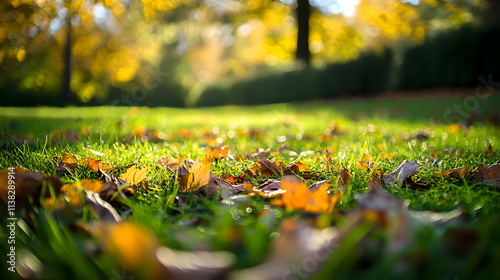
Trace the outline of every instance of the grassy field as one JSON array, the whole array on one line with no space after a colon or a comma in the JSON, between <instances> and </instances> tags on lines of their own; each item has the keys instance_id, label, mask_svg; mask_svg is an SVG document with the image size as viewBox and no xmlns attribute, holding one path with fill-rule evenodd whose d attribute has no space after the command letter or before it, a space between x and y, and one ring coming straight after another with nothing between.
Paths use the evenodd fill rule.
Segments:
<instances>
[{"instance_id":1,"label":"grassy field","mask_svg":"<svg viewBox=\"0 0 500 280\"><path fill-rule=\"evenodd\" d=\"M12 216L7 210L7 170L0 177L3 202L0 221L2 279L166 279L185 279L191 277L250 279L401 278L422 279L500 278L499 261L500 175L497 167L500 135L497 111L500 106L500 96L493 95L472 105L463 97L389 101L375 100L334 101L300 104L281 104L252 107L228 107L197 109L180 109L132 107L55 108L0 108L0 170L19 167L61 180L62 188L47 184L48 179L16 169L16 213ZM8 217L17 217L15 273L8 271L10 247ZM387 175L407 160L419 164L410 180L401 172L394 173L399 182L389 183ZM282 185L269 191L264 180L280 180ZM324 181L330 182L314 191L298 189ZM102 190L104 185L114 188L110 195ZM90 164L89 157L100 162L99 168ZM217 152L207 159L207 147ZM269 162L276 163L278 170L268 168ZM463 114L456 111L457 106L465 107Z\"/></svg>"}]
</instances>

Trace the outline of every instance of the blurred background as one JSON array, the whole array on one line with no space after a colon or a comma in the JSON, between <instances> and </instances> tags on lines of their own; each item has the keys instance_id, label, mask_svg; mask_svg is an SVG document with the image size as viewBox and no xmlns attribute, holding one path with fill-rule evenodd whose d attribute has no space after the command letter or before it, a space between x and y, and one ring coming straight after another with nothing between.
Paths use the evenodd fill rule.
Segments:
<instances>
[{"instance_id":1,"label":"blurred background","mask_svg":"<svg viewBox=\"0 0 500 280\"><path fill-rule=\"evenodd\" d=\"M294 101L326 99L350 96L367 96L385 92L403 95L422 89L455 90L460 91L500 81L500 23L499 19L500 1L491 0L219 0L5 0L0 3L0 106L73 105L157 106L184 107L238 104L261 104Z\"/></svg>"}]
</instances>

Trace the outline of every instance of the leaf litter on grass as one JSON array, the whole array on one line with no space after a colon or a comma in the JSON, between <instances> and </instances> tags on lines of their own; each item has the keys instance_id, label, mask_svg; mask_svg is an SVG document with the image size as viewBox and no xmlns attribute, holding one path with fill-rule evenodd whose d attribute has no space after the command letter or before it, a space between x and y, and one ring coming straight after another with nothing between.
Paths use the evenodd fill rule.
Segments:
<instances>
[{"instance_id":1,"label":"leaf litter on grass","mask_svg":"<svg viewBox=\"0 0 500 280\"><path fill-rule=\"evenodd\" d=\"M216 146L212 135L206 135L206 141L211 147L202 146L198 149L206 154L195 158L196 152L187 152L181 148L172 148L173 153L157 160L158 164L145 160L122 166L103 153L92 150L92 157L82 157L79 161L76 155L65 153L55 167L73 172L71 176L59 173L53 178L64 181L56 195L61 197L68 203L64 207L73 207L83 212L90 208L95 215L85 221L89 227L90 237L99 239L98 252L103 252L130 273L149 279L182 279L204 275L209 279L224 277L278 279L312 259L316 261L315 268L307 271L309 275L331 275L332 271L342 271L342 261L335 257L377 237L377 231L386 231L385 246L374 244L369 246L393 254L406 254L419 230L434 226L442 226L447 233L446 225L462 219L462 209L443 212L410 210L404 195L422 195L436 187L427 176L440 168L428 165L421 159L408 161L401 155L385 153L378 159L364 157L345 160L331 153L342 150L328 150L313 160L299 152L292 158L281 147L289 148L288 144L268 149L252 147L249 154L232 146ZM145 227L129 220L124 212L131 212L133 219L140 221L140 212L130 201L147 196L160 200L177 187L184 202L179 199L173 201L178 211L173 214L162 208L154 215L167 215L173 223L172 228L180 226L179 220L213 208L228 209L230 223L237 227L243 220L282 219L278 222L246 228L248 232L263 231L269 243L267 257L260 265L244 269L234 267L235 262L241 262L243 246L252 242L239 230L231 231L234 247L219 250L197 242L202 239L186 233L193 245L190 252L179 250L180 245L164 246L166 240L171 240L171 233L153 222ZM451 169L439 179L449 185L460 180L468 184L485 184L498 186L498 164L472 165L466 162L463 169ZM199 230L209 236L214 232L220 234L230 226L209 229L208 224L225 223L222 217L212 217L207 220L198 217L193 220ZM41 197L35 191L41 188L39 176L29 182L19 181L19 194L38 201ZM147 144L149 138L159 142L154 133L137 130L134 135ZM178 134L179 138L188 140L198 133L182 128ZM416 257L409 255L396 265L403 267L410 265ZM263 140L265 132L256 129L251 138ZM117 197L130 200L126 204L111 205ZM2 200L7 202L6 186L2 185ZM384 174L380 171L388 169L394 171ZM259 234L248 234L257 240ZM494 156L493 150L484 154ZM229 206L223 201L234 201ZM241 203L237 197L246 197ZM151 182L157 185L150 189Z\"/></svg>"}]
</instances>

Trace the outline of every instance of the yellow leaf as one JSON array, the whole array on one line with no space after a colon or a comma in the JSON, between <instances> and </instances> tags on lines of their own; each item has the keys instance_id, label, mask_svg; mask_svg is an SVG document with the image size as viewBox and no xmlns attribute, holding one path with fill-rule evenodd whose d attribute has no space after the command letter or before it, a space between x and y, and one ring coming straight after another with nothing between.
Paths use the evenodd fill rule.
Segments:
<instances>
[{"instance_id":1,"label":"yellow leaf","mask_svg":"<svg viewBox=\"0 0 500 280\"><path fill-rule=\"evenodd\" d=\"M136 166L132 166L123 174L119 177L129 183L131 185L137 185L142 182L146 179L146 176L150 169L149 167L142 168L137 170Z\"/></svg>"},{"instance_id":2,"label":"yellow leaf","mask_svg":"<svg viewBox=\"0 0 500 280\"><path fill-rule=\"evenodd\" d=\"M66 166L71 169L74 169L78 167L77 159L75 155L68 153L64 153L61 161L59 164L59 168Z\"/></svg>"},{"instance_id":3,"label":"yellow leaf","mask_svg":"<svg viewBox=\"0 0 500 280\"><path fill-rule=\"evenodd\" d=\"M198 157L194 164L189 168L189 172L180 176L179 185L180 183L179 191L184 192L190 192L195 191L205 186L209 183L211 176L211 162L201 162Z\"/></svg>"}]
</instances>

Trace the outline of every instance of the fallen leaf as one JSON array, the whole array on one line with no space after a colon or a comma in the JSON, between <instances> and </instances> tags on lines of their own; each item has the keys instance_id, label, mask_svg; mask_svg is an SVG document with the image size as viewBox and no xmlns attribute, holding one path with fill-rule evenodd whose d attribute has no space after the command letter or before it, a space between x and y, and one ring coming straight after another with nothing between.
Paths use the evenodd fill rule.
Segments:
<instances>
[{"instance_id":1,"label":"fallen leaf","mask_svg":"<svg viewBox=\"0 0 500 280\"><path fill-rule=\"evenodd\" d=\"M282 195L282 199L274 202L273 205L282 205L288 209L319 213L328 213L332 211L335 205L340 198L341 194L339 191L335 196L331 196L328 191L329 185L324 185L315 191L310 191L305 183L301 182L296 176L284 176L280 186L282 190L287 191Z\"/></svg>"},{"instance_id":2,"label":"fallen leaf","mask_svg":"<svg viewBox=\"0 0 500 280\"><path fill-rule=\"evenodd\" d=\"M291 173L296 174L302 172L303 172L309 169L309 166L300 162L301 161L298 161L291 163L286 167L285 168L284 173L286 174L290 174L291 176Z\"/></svg>"},{"instance_id":3,"label":"fallen leaf","mask_svg":"<svg viewBox=\"0 0 500 280\"><path fill-rule=\"evenodd\" d=\"M463 179L468 177L469 176L472 169L471 167L460 167L453 169L449 175L450 177L458 179Z\"/></svg>"},{"instance_id":4,"label":"fallen leaf","mask_svg":"<svg viewBox=\"0 0 500 280\"><path fill-rule=\"evenodd\" d=\"M312 178L317 177L317 175L303 172L309 169L309 166L300 162L300 161L293 162L286 166L281 162L276 162L276 163L266 159L261 160L256 162L256 164L250 169L245 171L249 177L260 176L269 176L292 175L297 175L299 174L305 178Z\"/></svg>"},{"instance_id":5,"label":"fallen leaf","mask_svg":"<svg viewBox=\"0 0 500 280\"><path fill-rule=\"evenodd\" d=\"M114 258L121 267L125 267L128 270L143 273L142 276L149 279L159 279L158 275L161 273L161 266L159 262L156 258L156 251L159 245L156 235L140 225L132 222L125 222L121 223L105 223L93 229L93 232L98 238L105 254Z\"/></svg>"},{"instance_id":6,"label":"fallen leaf","mask_svg":"<svg viewBox=\"0 0 500 280\"><path fill-rule=\"evenodd\" d=\"M138 185L139 184L145 180L148 172L149 172L150 168L148 167L143 168L139 169L138 170L136 166L132 166L125 173L120 176L121 179L129 183L130 186Z\"/></svg>"},{"instance_id":7,"label":"fallen leaf","mask_svg":"<svg viewBox=\"0 0 500 280\"><path fill-rule=\"evenodd\" d=\"M388 174L382 176L383 180L386 185L392 185L396 182L397 186L401 186L404 180L409 177L414 175L418 173L417 169L421 166L421 165L416 162L418 161L408 161L404 160L399 167L392 172Z\"/></svg>"},{"instance_id":8,"label":"fallen leaf","mask_svg":"<svg viewBox=\"0 0 500 280\"><path fill-rule=\"evenodd\" d=\"M91 205L92 209L93 209L95 214L103 221L121 222L122 221L121 217L115 209L107 202L102 199L99 194L92 191L86 191L85 200L87 204Z\"/></svg>"},{"instance_id":9,"label":"fallen leaf","mask_svg":"<svg viewBox=\"0 0 500 280\"><path fill-rule=\"evenodd\" d=\"M281 189L281 181L277 180L274 180L270 179L272 180L267 180L257 188L260 190L263 191L276 191Z\"/></svg>"},{"instance_id":10,"label":"fallen leaf","mask_svg":"<svg viewBox=\"0 0 500 280\"><path fill-rule=\"evenodd\" d=\"M179 182L180 186L179 187L179 191L184 192L190 192L195 191L203 187L208 185L212 176L211 170L211 166L210 162L201 162L198 157L193 165L189 168L188 173L184 174L179 174L179 178L180 178Z\"/></svg>"},{"instance_id":11,"label":"fallen leaf","mask_svg":"<svg viewBox=\"0 0 500 280\"><path fill-rule=\"evenodd\" d=\"M347 191L351 176L347 168L343 168L340 173L337 181L337 185L340 191L341 192L343 193Z\"/></svg>"},{"instance_id":12,"label":"fallen leaf","mask_svg":"<svg viewBox=\"0 0 500 280\"><path fill-rule=\"evenodd\" d=\"M59 195L62 184L58 178L50 176L45 176L42 172L36 171L29 171L20 167L10 167L10 168L0 171L0 199L6 204L8 204L8 199L11 195L15 197L15 211L18 211L28 203L30 198L32 198L34 203L38 206L42 194L43 186L51 186L54 191L55 195ZM51 196L49 189L45 190L44 198L50 198Z\"/></svg>"},{"instance_id":13,"label":"fallen leaf","mask_svg":"<svg viewBox=\"0 0 500 280\"><path fill-rule=\"evenodd\" d=\"M104 188L106 184L99 181L85 179L71 184L62 185L61 189L68 197L68 202L72 205L78 207L82 206L82 195L81 191L85 191L83 189L98 193Z\"/></svg>"},{"instance_id":14,"label":"fallen leaf","mask_svg":"<svg viewBox=\"0 0 500 280\"><path fill-rule=\"evenodd\" d=\"M179 131L179 135L180 134L182 138L187 139L189 139L191 136L191 131L189 129L183 128Z\"/></svg>"},{"instance_id":15,"label":"fallen leaf","mask_svg":"<svg viewBox=\"0 0 500 280\"><path fill-rule=\"evenodd\" d=\"M487 156L490 156L494 154L494 151L491 144L489 144L485 152L486 157Z\"/></svg>"},{"instance_id":16,"label":"fallen leaf","mask_svg":"<svg viewBox=\"0 0 500 280\"><path fill-rule=\"evenodd\" d=\"M168 155L166 157L158 159L157 162L162 166L170 170L176 169L177 168L184 163L184 162L186 158L182 157L176 158L172 157L174 156Z\"/></svg>"},{"instance_id":17,"label":"fallen leaf","mask_svg":"<svg viewBox=\"0 0 500 280\"><path fill-rule=\"evenodd\" d=\"M219 160L226 157L228 153L228 149L227 146L225 146L221 148L215 148L207 147L205 153L206 158L209 158L206 160L210 160L214 159L218 161Z\"/></svg>"},{"instance_id":18,"label":"fallen leaf","mask_svg":"<svg viewBox=\"0 0 500 280\"><path fill-rule=\"evenodd\" d=\"M230 269L237 259L232 253L222 251L216 252L202 251L186 252L165 247L159 247L156 251L156 255L159 262L165 267L168 272L168 277L164 277L164 279L180 280L189 279L204 279L209 280L226 279L230 279Z\"/></svg>"},{"instance_id":19,"label":"fallen leaf","mask_svg":"<svg viewBox=\"0 0 500 280\"><path fill-rule=\"evenodd\" d=\"M380 179L376 178L368 182L369 190L358 198L358 205L363 209L378 211L381 211L385 213L390 217L394 217L398 213L399 213L403 205L403 202L387 192L383 188Z\"/></svg>"},{"instance_id":20,"label":"fallen leaf","mask_svg":"<svg viewBox=\"0 0 500 280\"><path fill-rule=\"evenodd\" d=\"M493 164L485 167L482 163L472 172L472 177L475 182L479 181L496 185L498 187L500 187L500 164Z\"/></svg>"},{"instance_id":21,"label":"fallen leaf","mask_svg":"<svg viewBox=\"0 0 500 280\"><path fill-rule=\"evenodd\" d=\"M76 169L78 166L77 159L75 155L68 153L64 153L62 158L58 165L58 169L60 170L67 169Z\"/></svg>"},{"instance_id":22,"label":"fallen leaf","mask_svg":"<svg viewBox=\"0 0 500 280\"><path fill-rule=\"evenodd\" d=\"M226 199L239 193L243 191L242 190L238 188L236 188L229 182L225 180L218 178L211 178L211 179L207 187L209 194L209 195L214 196L218 193L220 193L220 197L224 199Z\"/></svg>"},{"instance_id":23,"label":"fallen leaf","mask_svg":"<svg viewBox=\"0 0 500 280\"><path fill-rule=\"evenodd\" d=\"M103 161L101 160L96 160L90 157L87 158L87 163L86 163L92 170L96 172L99 171L99 164Z\"/></svg>"},{"instance_id":24,"label":"fallen leaf","mask_svg":"<svg viewBox=\"0 0 500 280\"><path fill-rule=\"evenodd\" d=\"M282 165L278 166L277 164L266 159L264 159L262 160L257 162L257 165L260 166L260 175L269 176L277 176L281 174L281 169Z\"/></svg>"},{"instance_id":25,"label":"fallen leaf","mask_svg":"<svg viewBox=\"0 0 500 280\"><path fill-rule=\"evenodd\" d=\"M246 178L247 177L243 174L237 177L231 176L233 175L223 173L221 176L221 179L223 179L233 184L240 183L242 183Z\"/></svg>"},{"instance_id":26,"label":"fallen leaf","mask_svg":"<svg viewBox=\"0 0 500 280\"><path fill-rule=\"evenodd\" d=\"M417 182L415 182L410 178L412 177L408 177L404 182L402 186L403 187L409 188L413 190L420 190L429 189L432 187L429 185Z\"/></svg>"},{"instance_id":27,"label":"fallen leaf","mask_svg":"<svg viewBox=\"0 0 500 280\"><path fill-rule=\"evenodd\" d=\"M319 181L314 183L308 187L310 191L315 191L319 189L320 188L325 185L329 185L329 181L323 180L324 181Z\"/></svg>"},{"instance_id":28,"label":"fallen leaf","mask_svg":"<svg viewBox=\"0 0 500 280\"><path fill-rule=\"evenodd\" d=\"M263 148L259 148L257 152L252 154L246 154L245 157L249 159L263 159L269 157L271 153L269 148L265 150Z\"/></svg>"}]
</instances>

